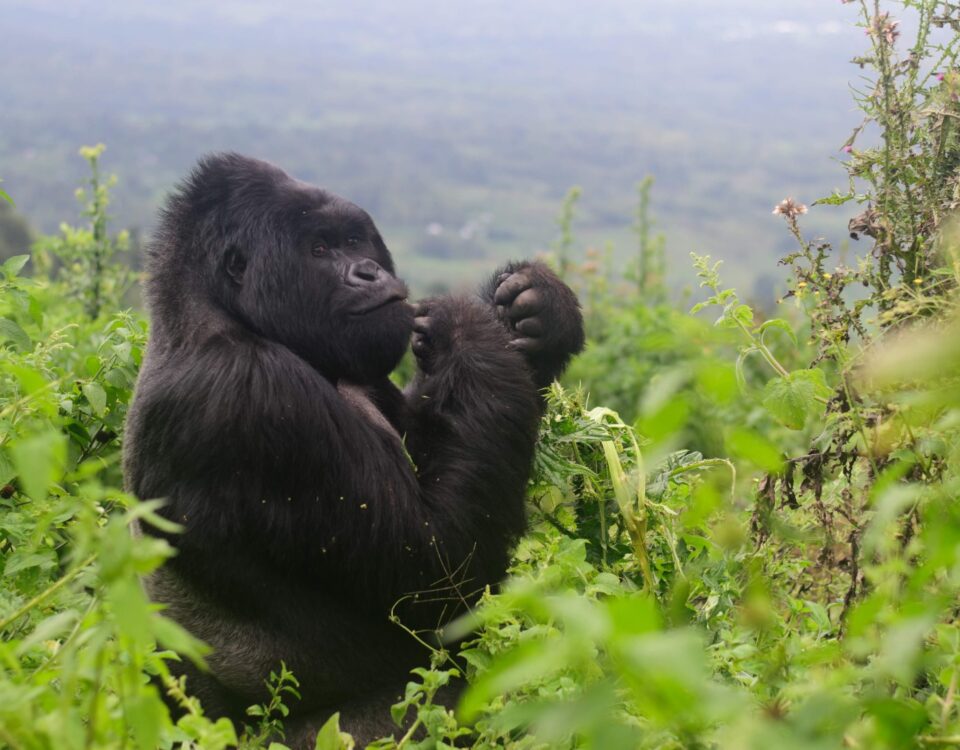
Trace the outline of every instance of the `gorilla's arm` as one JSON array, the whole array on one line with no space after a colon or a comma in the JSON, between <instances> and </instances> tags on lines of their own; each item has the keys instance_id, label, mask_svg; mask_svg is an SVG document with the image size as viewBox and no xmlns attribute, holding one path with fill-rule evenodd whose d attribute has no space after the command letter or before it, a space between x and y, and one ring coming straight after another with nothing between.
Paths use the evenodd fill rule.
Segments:
<instances>
[{"instance_id":1,"label":"gorilla's arm","mask_svg":"<svg viewBox=\"0 0 960 750\"><path fill-rule=\"evenodd\" d=\"M545 264L534 261L510 262L494 274L481 290L481 298L495 307L498 316L510 334L512 347L524 353L538 388L544 388L563 372L572 356L583 349L585 338L583 321L578 301L572 290L555 275Z\"/></svg>"},{"instance_id":2,"label":"gorilla's arm","mask_svg":"<svg viewBox=\"0 0 960 750\"><path fill-rule=\"evenodd\" d=\"M405 445L393 434L362 418L321 375L282 346L244 334L242 339L212 341L180 366L164 369L163 384L144 383L142 389L155 395L144 403L142 417L149 425L131 462L134 492L141 497L167 496L167 516L185 525L185 532L174 540L181 553L172 563L209 592L238 593L258 611L278 604L275 590L256 573L260 565L357 602L365 609L382 612L404 595L417 592L434 604L412 608L406 621L431 625L461 597L503 577L509 548L524 526L523 499L534 448L539 411L537 392L520 352L508 349L509 335L490 307L474 301L449 298L431 303L429 333L419 353L423 368L409 395L410 427ZM215 561L246 556L250 564L223 566Z\"/></svg>"}]
</instances>

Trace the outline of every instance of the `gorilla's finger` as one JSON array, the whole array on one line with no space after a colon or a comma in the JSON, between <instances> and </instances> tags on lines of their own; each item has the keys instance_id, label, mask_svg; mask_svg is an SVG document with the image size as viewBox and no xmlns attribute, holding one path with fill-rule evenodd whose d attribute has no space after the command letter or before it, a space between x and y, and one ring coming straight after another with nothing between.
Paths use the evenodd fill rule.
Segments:
<instances>
[{"instance_id":1,"label":"gorilla's finger","mask_svg":"<svg viewBox=\"0 0 960 750\"><path fill-rule=\"evenodd\" d=\"M495 304L507 305L531 285L531 280L526 274L520 273L511 274L507 280L500 284L495 293L494 298Z\"/></svg>"},{"instance_id":2,"label":"gorilla's finger","mask_svg":"<svg viewBox=\"0 0 960 750\"><path fill-rule=\"evenodd\" d=\"M509 278L512 274L511 272L506 272L499 275L497 283L498 285L501 284Z\"/></svg>"},{"instance_id":3,"label":"gorilla's finger","mask_svg":"<svg viewBox=\"0 0 960 750\"><path fill-rule=\"evenodd\" d=\"M414 317L413 330L416 332L425 335L429 334L432 322L431 318L424 316L422 317Z\"/></svg>"},{"instance_id":4,"label":"gorilla's finger","mask_svg":"<svg viewBox=\"0 0 960 750\"><path fill-rule=\"evenodd\" d=\"M508 343L507 348L525 353L535 353L541 351L544 345L541 339L523 337L514 340Z\"/></svg>"},{"instance_id":5,"label":"gorilla's finger","mask_svg":"<svg viewBox=\"0 0 960 750\"><path fill-rule=\"evenodd\" d=\"M542 320L538 317L531 317L520 320L515 326L516 330L528 337L538 337L542 335L543 331L543 325Z\"/></svg>"},{"instance_id":6,"label":"gorilla's finger","mask_svg":"<svg viewBox=\"0 0 960 750\"><path fill-rule=\"evenodd\" d=\"M411 346L412 350L417 357L421 357L427 354L429 350L429 345L427 339L423 336L419 334L414 334L411 341Z\"/></svg>"},{"instance_id":7,"label":"gorilla's finger","mask_svg":"<svg viewBox=\"0 0 960 750\"><path fill-rule=\"evenodd\" d=\"M536 289L527 289L519 294L514 300L508 311L509 318L513 321L532 316L539 312L541 308L542 297Z\"/></svg>"}]
</instances>

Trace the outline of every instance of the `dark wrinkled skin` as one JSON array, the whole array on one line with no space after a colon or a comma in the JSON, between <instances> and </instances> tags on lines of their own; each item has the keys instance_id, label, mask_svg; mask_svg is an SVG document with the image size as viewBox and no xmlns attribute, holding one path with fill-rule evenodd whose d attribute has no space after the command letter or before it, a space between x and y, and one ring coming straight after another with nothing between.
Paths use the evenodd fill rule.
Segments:
<instances>
[{"instance_id":1,"label":"dark wrinkled skin","mask_svg":"<svg viewBox=\"0 0 960 750\"><path fill-rule=\"evenodd\" d=\"M184 527L176 536L148 526L143 532L169 539L178 554L145 582L149 592L181 624L213 647L208 674L185 662L171 664L211 715L243 719L245 706L267 700L264 679L284 661L300 681L301 700L292 704L288 745L308 747L319 724L335 710L360 742L394 731L387 707L398 698L411 668L426 661L420 645L387 618L392 608L412 628L437 628L503 577L511 547L524 529L524 492L531 466L542 402L540 392L584 345L582 321L575 295L541 263L513 263L494 274L477 297L437 297L411 307L390 255L369 215L350 202L291 178L273 165L233 154L206 157L170 198L149 251L148 301L152 319L150 341L127 424L124 467L128 489L140 498L166 498L161 514ZM419 372L405 393L387 379L412 340Z\"/></svg>"}]
</instances>

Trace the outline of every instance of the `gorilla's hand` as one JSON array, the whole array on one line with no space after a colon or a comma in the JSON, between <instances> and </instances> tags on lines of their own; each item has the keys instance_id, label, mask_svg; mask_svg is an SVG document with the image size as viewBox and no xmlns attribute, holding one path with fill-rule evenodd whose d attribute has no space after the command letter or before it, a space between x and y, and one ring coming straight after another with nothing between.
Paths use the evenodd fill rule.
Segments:
<instances>
[{"instance_id":1,"label":"gorilla's hand","mask_svg":"<svg viewBox=\"0 0 960 750\"><path fill-rule=\"evenodd\" d=\"M472 297L442 296L424 300L414 306L414 321L411 347L422 373L430 375L443 370L456 371L461 367L488 369L494 359L521 364L523 359L519 352L510 351L512 338L498 319L493 309Z\"/></svg>"},{"instance_id":2,"label":"gorilla's hand","mask_svg":"<svg viewBox=\"0 0 960 750\"><path fill-rule=\"evenodd\" d=\"M582 350L584 343L584 334L582 317L576 295L546 265L538 262L510 263L492 279L492 302L496 307L498 317L504 322L511 334L510 346L524 353L535 374L538 387L544 387L562 372L571 356Z\"/></svg>"},{"instance_id":3,"label":"gorilla's hand","mask_svg":"<svg viewBox=\"0 0 960 750\"><path fill-rule=\"evenodd\" d=\"M436 308L436 299L426 299L414 305L414 320L411 347L421 369L425 372L430 372L435 362L438 350L444 348L443 324L439 324L431 315L431 309Z\"/></svg>"}]
</instances>

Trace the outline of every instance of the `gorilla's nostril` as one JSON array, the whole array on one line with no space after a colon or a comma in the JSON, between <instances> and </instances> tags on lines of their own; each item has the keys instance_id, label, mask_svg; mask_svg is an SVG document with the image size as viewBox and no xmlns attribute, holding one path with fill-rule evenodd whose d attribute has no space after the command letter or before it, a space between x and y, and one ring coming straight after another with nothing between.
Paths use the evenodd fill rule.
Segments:
<instances>
[{"instance_id":1,"label":"gorilla's nostril","mask_svg":"<svg viewBox=\"0 0 960 750\"><path fill-rule=\"evenodd\" d=\"M382 271L381 267L374 261L367 259L351 264L347 274L347 282L355 285L369 283L378 281Z\"/></svg>"}]
</instances>

